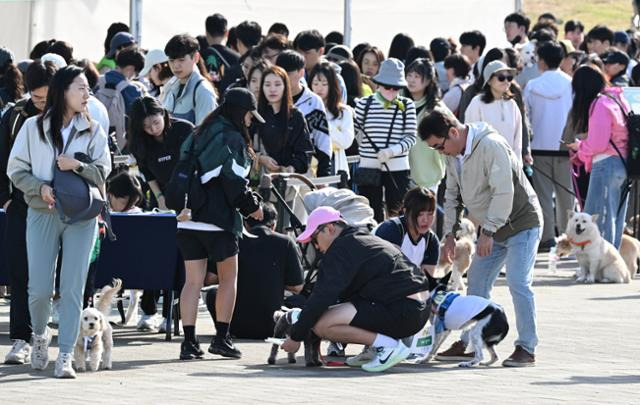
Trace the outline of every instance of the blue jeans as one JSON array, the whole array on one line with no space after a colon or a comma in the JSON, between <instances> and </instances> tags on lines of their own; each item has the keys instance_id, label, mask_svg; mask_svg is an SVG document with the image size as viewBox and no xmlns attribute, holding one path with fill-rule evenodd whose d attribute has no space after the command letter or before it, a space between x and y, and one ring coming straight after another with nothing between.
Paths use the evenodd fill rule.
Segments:
<instances>
[{"instance_id":1,"label":"blue jeans","mask_svg":"<svg viewBox=\"0 0 640 405\"><path fill-rule=\"evenodd\" d=\"M511 294L516 316L516 325L518 337L514 344L521 346L528 352L533 354L538 343L534 294L531 288L534 267L538 245L541 237L541 230L539 226L521 231L502 242L494 241L491 255L484 257L475 255L468 271L468 286L467 295L472 295L490 298L490 293L502 267L506 264L506 279ZM464 342L468 343L468 333L464 332L461 338Z\"/></svg>"},{"instance_id":2,"label":"blue jeans","mask_svg":"<svg viewBox=\"0 0 640 405\"><path fill-rule=\"evenodd\" d=\"M619 248L623 232L628 202L628 194L619 212L618 211L626 178L626 170L619 156L611 156L594 164L591 172L584 212L591 214L598 214L597 224L603 237L617 248Z\"/></svg>"}]
</instances>

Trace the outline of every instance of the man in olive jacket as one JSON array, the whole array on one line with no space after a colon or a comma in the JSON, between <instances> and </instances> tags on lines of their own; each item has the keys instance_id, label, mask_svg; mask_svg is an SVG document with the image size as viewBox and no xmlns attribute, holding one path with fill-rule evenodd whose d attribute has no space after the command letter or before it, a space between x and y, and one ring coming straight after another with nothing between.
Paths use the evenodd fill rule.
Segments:
<instances>
[{"instance_id":1,"label":"man in olive jacket","mask_svg":"<svg viewBox=\"0 0 640 405\"><path fill-rule=\"evenodd\" d=\"M503 362L503 366L522 367L535 365L534 351L538 341L536 329L534 295L531 287L533 270L543 222L541 209L535 192L525 177L522 166L504 138L489 125L482 122L463 125L455 119L435 110L422 120L418 131L421 139L446 157L446 180L444 232L446 236L443 254L448 261L453 256L456 232L459 226L462 212L466 208L469 218L481 229L477 244L477 253L468 272L468 294L489 298L491 289L502 267L506 265L506 276L515 309L518 335L513 354ZM464 333L462 339L436 358L442 360L466 360L474 353L466 353L467 337Z\"/></svg>"}]
</instances>

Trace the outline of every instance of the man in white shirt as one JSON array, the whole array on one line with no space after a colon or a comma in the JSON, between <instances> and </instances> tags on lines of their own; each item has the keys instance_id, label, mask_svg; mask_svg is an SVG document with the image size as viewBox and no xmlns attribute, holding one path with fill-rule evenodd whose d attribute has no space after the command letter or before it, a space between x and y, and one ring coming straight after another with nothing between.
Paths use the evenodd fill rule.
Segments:
<instances>
[{"instance_id":1,"label":"man in white shirt","mask_svg":"<svg viewBox=\"0 0 640 405\"><path fill-rule=\"evenodd\" d=\"M574 196L568 192L572 189L571 171L567 151L560 151L560 141L572 103L571 77L558 69L563 56L563 48L556 42L547 42L538 49L538 65L543 74L539 77L530 81L524 92L524 100L530 120L533 134L531 145L534 162L533 184L539 199L544 215L545 220L540 247L540 251L547 251L555 245L556 227L561 234L568 220L567 211L574 208Z\"/></svg>"}]
</instances>

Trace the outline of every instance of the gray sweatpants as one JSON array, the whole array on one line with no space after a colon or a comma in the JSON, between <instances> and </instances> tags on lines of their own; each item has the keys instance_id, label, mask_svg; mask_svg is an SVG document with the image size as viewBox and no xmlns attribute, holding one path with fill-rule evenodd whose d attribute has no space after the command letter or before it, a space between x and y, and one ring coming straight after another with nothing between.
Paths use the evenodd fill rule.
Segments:
<instances>
[{"instance_id":1,"label":"gray sweatpants","mask_svg":"<svg viewBox=\"0 0 640 405\"><path fill-rule=\"evenodd\" d=\"M545 242L555 237L555 227L560 234L564 233L568 222L568 215L567 211L574 209L575 197L562 188L557 185L560 184L569 190L573 191L573 185L571 177L571 169L568 157L554 156L534 156L533 179L533 185L538 197L543 212L544 220L544 226L542 234L541 242ZM552 177L553 181L547 177L538 172L542 172L547 175ZM554 204L554 194L555 196L555 207Z\"/></svg>"},{"instance_id":2,"label":"gray sweatpants","mask_svg":"<svg viewBox=\"0 0 640 405\"><path fill-rule=\"evenodd\" d=\"M63 223L56 211L44 212L28 208L26 233L29 274L28 292L31 320L34 333L40 335L44 334L51 309L57 256L62 242L62 263L60 277L59 333L58 342L60 352L72 353L79 331L84 289L89 265L90 255L94 244L97 219L82 221L69 225Z\"/></svg>"}]
</instances>

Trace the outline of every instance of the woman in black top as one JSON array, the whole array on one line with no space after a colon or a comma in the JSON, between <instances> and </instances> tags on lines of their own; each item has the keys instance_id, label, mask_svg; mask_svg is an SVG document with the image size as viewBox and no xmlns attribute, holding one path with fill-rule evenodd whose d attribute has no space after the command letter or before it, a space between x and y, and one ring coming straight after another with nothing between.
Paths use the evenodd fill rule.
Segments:
<instances>
[{"instance_id":1,"label":"woman in black top","mask_svg":"<svg viewBox=\"0 0 640 405\"><path fill-rule=\"evenodd\" d=\"M270 172L306 173L309 167L310 157L313 152L313 148L304 116L298 109L294 107L287 73L281 67L273 66L264 71L262 77L261 90L259 102L259 110L265 121L259 128L258 133L262 148L258 154L258 163L263 166Z\"/></svg>"},{"instance_id":2,"label":"woman in black top","mask_svg":"<svg viewBox=\"0 0 640 405\"><path fill-rule=\"evenodd\" d=\"M184 140L193 132L194 126L190 122L180 119L170 118L168 113L155 98L147 96L137 99L132 105L129 120L128 142L129 148L136 160L140 170L154 195L160 209L165 210L167 209L163 193L165 186L169 180L179 157L180 148Z\"/></svg>"},{"instance_id":3,"label":"woman in black top","mask_svg":"<svg viewBox=\"0 0 640 405\"><path fill-rule=\"evenodd\" d=\"M158 207L162 210L167 210L166 204L163 192L179 159L180 148L184 140L193 132L194 126L188 121L169 117L167 110L153 97L146 96L136 100L132 105L129 117L128 145L131 152L136 159L138 166L154 196ZM141 307L143 314L137 326L140 331L163 331L165 324L165 319L168 313L169 301L165 298L163 302L162 318L157 316L156 304L161 291L151 290L144 290L141 300Z\"/></svg>"}]
</instances>

